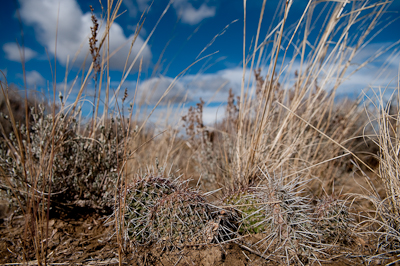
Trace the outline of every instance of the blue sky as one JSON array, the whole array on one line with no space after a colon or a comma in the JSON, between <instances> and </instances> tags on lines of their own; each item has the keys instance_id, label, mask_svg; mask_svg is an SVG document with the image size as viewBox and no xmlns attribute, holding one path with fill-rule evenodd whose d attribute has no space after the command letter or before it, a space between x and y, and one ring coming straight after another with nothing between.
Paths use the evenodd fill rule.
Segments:
<instances>
[{"instance_id":1,"label":"blue sky","mask_svg":"<svg viewBox=\"0 0 400 266\"><path fill-rule=\"evenodd\" d=\"M208 120L215 116L215 108L225 101L229 88L239 95L242 76L243 40L243 0L175 0L162 19L140 55L143 60L143 69L140 79L139 95L144 98L151 90L154 95L147 97L147 104L153 105L169 85L174 77L196 60L201 51L207 47L201 56L216 53L193 66L184 76L179 79L165 100L173 104L179 103L186 99L189 104L198 101L201 96L209 104ZM91 25L89 4L94 7L94 11L99 21L104 14L98 0L17 0L2 2L0 12L0 25L2 32L0 39L0 68L6 75L7 81L23 88L22 67L18 45L24 44L27 85L29 89L40 91L49 96L53 84L54 58L57 54L56 65L57 69L56 82L58 90L63 91L66 81L68 91L75 77L81 75L81 69L88 51L88 41ZM369 85L386 87L390 82L396 82L400 62L398 52L400 36L400 0L395 0L383 14L378 29L385 28L362 49L358 52L350 72L381 49L390 48L367 66L347 79L338 90L338 94L354 96ZM111 75L111 87L114 89L118 87L135 29L142 13L146 13L146 19L142 30L133 48L131 58L134 58L153 29L168 4L168 0L123 0L120 10L121 14L116 20L110 32L110 51L122 47L110 61ZM247 28L246 49L250 51L255 37L263 0L248 0L247 5ZM282 17L279 13L275 18L275 11L283 6L282 1L268 0L266 6L260 37L261 41L278 24ZM286 29L289 37L307 5L307 0L294 0L289 13ZM322 23L332 4L321 3L316 5L311 21L315 22L314 29L310 34L310 47L312 47L312 40L318 38L318 25ZM129 99L133 98L138 76L136 63L122 87L128 89ZM268 47L262 65L266 71L268 62ZM350 34L356 35L363 25L350 29ZM87 86L87 94L94 90L91 80ZM351 12L351 4L347 4L342 13ZM69 101L73 101L77 88L73 88ZM285 63L280 55L278 62L285 70ZM76 57L75 64L70 63L78 50L82 50ZM383 75L378 75L382 65L386 67ZM297 67L299 59L294 59L293 68ZM368 6L380 1L366 1ZM89 66L90 58L89 54L85 69ZM55 53L55 40L57 40L57 53ZM375 30L368 36L372 36L379 31ZM293 49L289 49L288 60ZM105 7L108 1L101 1ZM220 35L209 45L216 35ZM21 19L18 19L17 8ZM68 77L64 77L67 69ZM157 89L152 89L157 83Z\"/></svg>"}]
</instances>

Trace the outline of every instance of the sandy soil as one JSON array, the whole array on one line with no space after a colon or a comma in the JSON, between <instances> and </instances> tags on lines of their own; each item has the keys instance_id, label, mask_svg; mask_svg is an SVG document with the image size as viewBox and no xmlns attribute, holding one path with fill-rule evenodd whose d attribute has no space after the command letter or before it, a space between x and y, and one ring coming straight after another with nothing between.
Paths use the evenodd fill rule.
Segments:
<instances>
[{"instance_id":1,"label":"sandy soil","mask_svg":"<svg viewBox=\"0 0 400 266\"><path fill-rule=\"evenodd\" d=\"M102 216L98 214L81 214L85 212L77 212L73 215L60 215L56 217L51 217L48 224L48 240L38 244L48 248L47 263L55 265L118 265L119 251L116 237L113 233L113 225L105 225L106 216ZM282 261L265 260L266 254L262 254L250 245L258 240L256 235L251 238L244 239L235 243L215 244L185 246L166 249L159 246L136 247L124 250L121 257L124 265L202 265L206 266L217 265L232 265L236 266L249 265L281 265ZM0 264L29 262L33 265L37 265L33 246L24 247L22 239L29 238L30 234L24 235L25 221L23 216L16 217L10 216L11 212L0 203ZM387 261L373 260L368 262L368 257L376 253L376 246L373 239L364 239L360 237L355 237L353 243L343 246L339 246L327 251L326 262L321 265L376 265L389 263ZM362 187L368 187L365 177L359 173L351 173L341 179L335 186L341 189L344 196L348 193L365 193ZM370 181L380 188L380 181L370 172ZM368 208L368 202L358 201L358 207ZM28 254L25 259L23 253ZM309 264L305 260L305 265Z\"/></svg>"},{"instance_id":2,"label":"sandy soil","mask_svg":"<svg viewBox=\"0 0 400 266\"><path fill-rule=\"evenodd\" d=\"M59 263L56 265L118 265L118 247L116 239L113 235L112 226L104 226L104 217L97 215L91 215L86 217L74 218L54 218L49 221L49 240L47 244L49 251L47 255L49 266L53 263ZM281 262L263 259L263 255L250 248L248 244L256 237L235 243L199 245L186 246L172 249L166 249L159 246L136 247L130 250L126 250L122 256L124 265L201 265L207 266L216 265L232 265L236 266L253 265L281 265ZM24 236L24 222L23 217L14 217L11 222L3 221L0 228L0 264L24 262L22 240ZM364 263L362 254L369 254L373 251L367 241L359 239L351 246L329 251L331 255L323 265L360 265ZM28 256L25 260L36 266L35 256L33 247L24 247Z\"/></svg>"}]
</instances>

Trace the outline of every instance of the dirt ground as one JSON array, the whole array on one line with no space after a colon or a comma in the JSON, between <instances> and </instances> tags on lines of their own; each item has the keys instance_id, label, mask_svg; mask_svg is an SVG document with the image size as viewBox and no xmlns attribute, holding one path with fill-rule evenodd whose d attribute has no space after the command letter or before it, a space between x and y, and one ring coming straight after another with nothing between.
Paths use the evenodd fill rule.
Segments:
<instances>
[{"instance_id":1,"label":"dirt ground","mask_svg":"<svg viewBox=\"0 0 400 266\"><path fill-rule=\"evenodd\" d=\"M116 237L113 233L114 225L106 225L104 221L108 218L99 214L86 214L80 211L73 215L65 216L51 217L48 224L49 241L38 244L48 248L47 259L48 265L118 265L119 251ZM281 265L282 261L278 262L270 259L264 259L269 256L256 251L251 245L256 239L243 239L238 241L221 244L194 245L166 249L159 246L139 246L124 250L121 257L124 265L202 265L206 266L217 265L232 265L236 266L253 265ZM7 265L20 265L24 262L29 262L29 265L37 265L33 246L24 247L22 240L30 235L24 235L26 223L23 216L10 216L10 212L4 204L0 204L1 217L0 222L0 264ZM340 246L327 251L326 261L321 265L378 265L385 264L389 261L371 260L371 255L376 254L376 246L373 239L364 239L356 236L354 242L346 246ZM340 179L336 186L341 189L344 196L348 193L363 193L363 188L368 186L364 176L358 173L349 173L348 177ZM370 173L371 181L379 188L379 181ZM360 204L367 207L368 203ZM306 260L305 265L310 264ZM23 254L28 255L25 259Z\"/></svg>"},{"instance_id":2,"label":"dirt ground","mask_svg":"<svg viewBox=\"0 0 400 266\"><path fill-rule=\"evenodd\" d=\"M54 218L49 221L49 242L42 245L48 245L47 265L118 265L118 245L111 226L104 225L104 217L97 215L92 215L87 217L73 218ZM252 265L278 265L282 263L271 260L265 260L266 254L261 254L250 247L248 239L237 243L214 244L186 246L167 250L158 246L142 247L138 246L130 250L126 250L122 256L124 265L200 265L206 266L217 265L233 265L237 266ZM10 221L4 220L0 227L0 263L4 265L17 265L11 263L28 261L30 265L37 265L33 247L25 247L25 252L30 258L23 259L24 248L22 242L24 235L24 222L23 217L13 217ZM358 239L352 246L340 248L340 250L332 250L323 265L361 265L366 264L365 255L373 253L373 247L362 239ZM373 265L378 265L381 261L374 261Z\"/></svg>"}]
</instances>

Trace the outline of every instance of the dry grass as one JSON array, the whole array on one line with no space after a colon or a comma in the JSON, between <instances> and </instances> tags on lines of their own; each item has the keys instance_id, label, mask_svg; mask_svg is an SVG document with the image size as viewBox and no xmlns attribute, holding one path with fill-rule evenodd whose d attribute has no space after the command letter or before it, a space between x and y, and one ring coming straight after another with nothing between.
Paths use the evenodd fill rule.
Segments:
<instances>
[{"instance_id":1,"label":"dry grass","mask_svg":"<svg viewBox=\"0 0 400 266\"><path fill-rule=\"evenodd\" d=\"M139 248L158 248L165 252L182 252L189 246L204 247L218 246L223 249L235 242L249 261L282 265L318 264L341 259L353 263L376 263L399 255L400 238L399 171L399 113L390 113L381 97L377 109L368 115L374 125L368 132L364 127L368 122L367 116L359 101L335 102L336 91L343 82L352 61L387 8L386 1L369 7L369 1L357 1L350 3L328 2L327 19L320 25L313 25L315 3L310 2L297 24L287 30L287 20L292 1L282 1L282 18L270 35L272 48L268 48L269 40L259 43L265 0L262 6L255 44L247 55L244 29L243 76L240 97L229 92L225 118L212 126L203 122L204 101L191 108L182 120L187 134L181 137L179 124L160 123L149 125L149 116L139 117L134 112L140 113L142 105L132 105L126 113L127 91L117 100L124 82L135 63L139 63L139 78L142 68L139 54L129 66L128 56L123 76L116 91L110 91L109 59L113 52L108 49L109 30L117 15L122 1L117 1L114 6L108 5L104 22L107 29L102 37L98 36L99 23L92 10L92 35L89 42L92 61L89 69L80 73L84 79L76 99L68 106L72 88L56 102L55 95L51 103L31 110L32 102L27 98L24 103L15 101L7 83L1 82L3 107L8 113L8 119L2 120L1 169L0 185L3 194L11 204L15 215L23 218L17 236L6 234L8 240L18 243L12 252L5 251L7 262L28 262L34 260L36 265L49 265L59 261L61 254L69 255L70 249L59 250L54 240L58 229L53 227L54 217L73 219L80 211L99 218L101 224L93 220L97 227L105 226L108 235L95 240L91 252L103 258L98 250L103 250L120 265L140 256ZM351 159L361 165L370 187L370 191L356 197L343 195L348 191L337 192L337 186L347 177ZM90 78L95 80L94 105L90 121L81 120L84 92ZM374 148L366 148L362 139L368 135L379 148L379 170L364 160L361 153L370 153ZM376 174L383 182L386 194L383 199L366 176ZM177 76L150 113L154 112L177 80L191 65ZM360 198L367 198L372 203L367 210L357 205ZM318 37L312 40L310 32L314 26L320 29ZM5 219L5 228L13 228L13 217ZM350 27L360 27L357 36L351 34ZM188 179L192 178L200 185L189 187ZM351 13L343 14L345 5L351 5ZM138 26L131 48L142 26L142 21ZM398 107L400 103L397 97L391 105ZM21 105L25 114L25 122L21 118ZM156 27L170 6L169 2ZM254 84L244 82L247 76ZM292 69L299 60L299 69ZM104 114L99 114L100 107L104 107ZM10 250L8 241L2 244ZM72 257L81 264L83 259ZM246 11L243 24L246 30ZM135 89L133 104L137 102Z\"/></svg>"},{"instance_id":2,"label":"dry grass","mask_svg":"<svg viewBox=\"0 0 400 266\"><path fill-rule=\"evenodd\" d=\"M370 122L375 134L370 136L379 148L379 167L378 175L381 181L384 192L384 194L378 192L378 189L370 180L369 174L363 173L370 186L366 193L356 196L370 202L373 206L371 213L367 213L364 222L360 224L363 234L369 235L376 239L375 248L377 253L373 258L385 259L394 256L398 257L400 238L399 230L400 226L399 219L399 204L398 200L400 187L398 174L399 166L399 156L398 152L399 142L399 134L398 127L399 123L398 116L399 118L398 107L399 105L398 88L388 101L384 101L382 92L375 94L375 98L370 100L375 103L372 109L374 113L370 113ZM395 260L388 265L395 265L399 260Z\"/></svg>"}]
</instances>

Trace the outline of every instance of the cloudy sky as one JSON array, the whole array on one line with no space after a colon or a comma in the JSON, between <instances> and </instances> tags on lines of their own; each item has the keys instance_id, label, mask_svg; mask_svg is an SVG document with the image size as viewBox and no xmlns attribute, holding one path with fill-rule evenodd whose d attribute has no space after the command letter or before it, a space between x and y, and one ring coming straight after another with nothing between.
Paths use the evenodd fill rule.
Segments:
<instances>
[{"instance_id":1,"label":"cloudy sky","mask_svg":"<svg viewBox=\"0 0 400 266\"><path fill-rule=\"evenodd\" d=\"M114 90L119 87L126 61L138 22L144 13L145 20L142 29L132 48L128 63L132 68L121 87L122 92L127 87L129 101L133 98L138 78L139 82L138 96L151 106L155 104L175 77L199 58L209 56L194 65L177 80L168 95L164 98L164 102L174 104L185 102L190 106L202 98L208 103L209 119L215 118L215 113L226 100L229 88L239 95L243 70L243 0L154 0L123 0L118 16L110 30L110 51L116 51L110 59L110 87ZM68 101L72 102L82 80L82 70L87 71L91 61L88 43L92 24L89 4L93 6L95 14L101 25L107 6L107 1L102 0L103 8L97 0L16 0L3 2L0 12L0 25L2 32L0 39L0 68L6 76L8 82L24 88L21 55L24 46L24 64L26 71L26 87L38 91L50 96L54 81L59 91L71 89L72 93ZM348 72L350 73L378 53L378 57L362 69L349 76L337 92L342 95L356 95L369 86L385 86L396 83L399 66L400 14L400 1L395 0L385 11L376 29L369 34L367 45L361 48ZM246 50L251 54L254 44L263 0L247 0ZM282 16L279 12L283 6L283 1L267 0L258 46L281 21ZM313 47L313 40L320 38L318 26L323 23L326 16L333 6L322 2L307 9L314 12L310 20L313 24L307 54ZM306 0L294 0L286 23L283 42L287 44L308 3ZM280 53L278 63L283 71L293 71L300 66L300 58L293 58L290 70L286 68L295 45L292 45L285 60ZM267 57L273 48L270 44L265 50L260 65L267 71L270 58ZM354 36L353 48L361 30L365 30L365 24L356 25L348 31ZM350 3L343 10L341 19L345 22L352 12ZM86 87L87 95L93 94L94 84L91 78ZM299 29L294 39L295 44L304 32ZM140 77L138 71L140 59L143 63ZM367 1L366 6L370 6L380 1ZM104 26L100 26L99 37L104 31ZM371 8L363 12L373 12L378 9ZM276 34L271 34L268 40L272 40ZM286 86L290 86L289 78ZM248 64L246 70L250 73Z\"/></svg>"}]
</instances>

